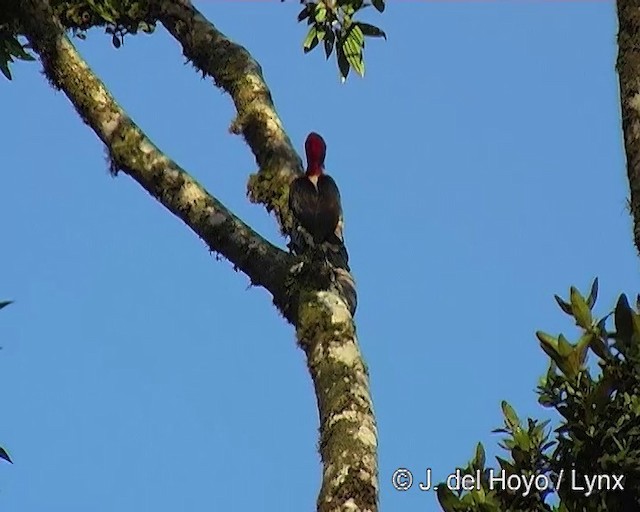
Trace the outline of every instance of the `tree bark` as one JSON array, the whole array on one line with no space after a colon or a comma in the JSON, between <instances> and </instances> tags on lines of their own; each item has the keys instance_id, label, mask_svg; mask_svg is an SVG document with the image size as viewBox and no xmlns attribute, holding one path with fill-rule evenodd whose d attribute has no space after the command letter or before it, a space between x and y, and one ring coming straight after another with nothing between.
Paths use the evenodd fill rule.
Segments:
<instances>
[{"instance_id":1,"label":"tree bark","mask_svg":"<svg viewBox=\"0 0 640 512\"><path fill-rule=\"evenodd\" d=\"M250 278L253 284L262 286L272 293L276 306L296 328L299 344L305 352L316 392L320 416L320 452L323 463L323 481L317 505L320 512L336 511L373 512L378 511L377 434L366 368L359 351L353 318L355 285L350 274L333 270L325 282L316 280L327 269L316 269L309 261L292 256L264 239L225 207L193 178L159 150L123 111L74 48L46 0L21 0L19 4L20 24L43 65L45 74L53 85L65 93L83 119L107 146L114 171L122 171L135 180L170 211L181 219L215 251L219 252ZM185 54L232 96L239 114L233 127L243 134L261 169L250 181L250 195L276 214L285 233L290 229L290 216L286 200L290 181L301 169L300 159L283 129L258 65L245 49L228 40L186 0L150 2L161 21L183 46Z\"/></svg>"},{"instance_id":2,"label":"tree bark","mask_svg":"<svg viewBox=\"0 0 640 512\"><path fill-rule=\"evenodd\" d=\"M316 292L309 295L306 301L302 300L297 333L299 342L306 354L310 371L315 387L320 417L320 452L323 463L323 481L317 504L317 512L362 511L376 512L378 508L377 428L369 388L368 374L360 353L352 317L347 305L337 294L330 292Z\"/></svg>"},{"instance_id":3,"label":"tree bark","mask_svg":"<svg viewBox=\"0 0 640 512\"><path fill-rule=\"evenodd\" d=\"M34 17L24 20L29 40L40 57L46 74L53 86L64 91L82 118L105 144L109 152L113 172L122 171L129 175L202 238L212 250L220 253L246 274L254 284L263 286L275 296L283 293L282 284L293 261L290 255L268 242L228 210L222 203L212 196L190 175L158 150L146 136L124 112L75 49L50 11L38 3L29 11ZM33 19L43 20L39 23L32 23Z\"/></svg>"},{"instance_id":4,"label":"tree bark","mask_svg":"<svg viewBox=\"0 0 640 512\"><path fill-rule=\"evenodd\" d=\"M633 235L636 248L640 254L640 3L636 0L617 0L617 6L619 23L617 68L619 77L622 120L627 166L627 172L630 188L630 210L633 220Z\"/></svg>"},{"instance_id":5,"label":"tree bark","mask_svg":"<svg viewBox=\"0 0 640 512\"><path fill-rule=\"evenodd\" d=\"M243 135L255 157L260 171L250 178L248 190L252 202L262 203L269 212L275 212L284 234L290 232L291 222L287 202L289 184L302 170L301 160L291 143L275 110L271 93L263 78L261 67L244 47L230 40L210 22L188 0L151 0L152 16L158 19L181 45L184 54L202 74L213 78L215 84L226 91L233 100L238 114L231 127L232 132Z\"/></svg>"}]
</instances>

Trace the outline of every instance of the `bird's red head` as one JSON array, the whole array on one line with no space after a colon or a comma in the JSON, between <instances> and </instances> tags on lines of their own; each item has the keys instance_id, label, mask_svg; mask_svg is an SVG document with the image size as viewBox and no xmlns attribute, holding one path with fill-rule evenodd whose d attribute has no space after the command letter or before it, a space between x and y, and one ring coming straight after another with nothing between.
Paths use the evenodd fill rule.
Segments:
<instances>
[{"instance_id":1,"label":"bird's red head","mask_svg":"<svg viewBox=\"0 0 640 512\"><path fill-rule=\"evenodd\" d=\"M324 139L318 134L313 132L308 135L305 144L305 149L307 160L307 175L318 175L322 173L326 154L326 145Z\"/></svg>"}]
</instances>

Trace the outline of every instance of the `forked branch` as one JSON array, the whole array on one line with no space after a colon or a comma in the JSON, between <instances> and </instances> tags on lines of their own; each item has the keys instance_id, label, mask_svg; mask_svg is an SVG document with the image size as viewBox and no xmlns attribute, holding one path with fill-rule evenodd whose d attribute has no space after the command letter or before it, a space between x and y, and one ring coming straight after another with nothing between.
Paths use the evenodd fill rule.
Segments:
<instances>
[{"instance_id":1,"label":"forked branch","mask_svg":"<svg viewBox=\"0 0 640 512\"><path fill-rule=\"evenodd\" d=\"M260 66L245 48L229 39L209 21L187 0L151 0L152 16L158 19L181 45L184 54L203 74L212 77L216 85L225 90L233 99L237 112L237 117L232 126L233 131L242 134L254 154L259 170L249 181L249 195L252 201L264 204L268 211L275 213L285 234L290 232L291 222L287 204L287 192L289 183L302 169L301 161L282 125L274 106L271 94L264 80Z\"/></svg>"},{"instance_id":2,"label":"forked branch","mask_svg":"<svg viewBox=\"0 0 640 512\"><path fill-rule=\"evenodd\" d=\"M271 292L277 305L279 301L295 302L295 311L286 317L296 325L299 344L305 352L317 395L320 415L320 451L323 463L323 483L318 499L318 511L323 512L377 512L378 485L377 454L377 434L366 369L359 350L351 308L355 298L355 286L350 275L338 275L335 284L322 291L300 277L309 274L309 268L296 276L289 272L295 258L266 241L230 212L180 167L160 152L115 102L104 86L78 54L52 12L48 0L23 0L20 4L22 20L28 38L41 59L47 76L53 85L63 90L81 116L107 146L115 169L127 173L206 241L211 249L220 252L250 277L254 284L261 285ZM234 126L243 134L254 154L260 170L249 183L251 197L277 213L285 232L289 231L290 222L286 199L290 180L301 170L300 160L283 129L258 65L245 49L227 39L186 0L168 1L151 0L157 16L182 45L185 54L232 96L239 114Z\"/></svg>"},{"instance_id":3,"label":"forked branch","mask_svg":"<svg viewBox=\"0 0 640 512\"><path fill-rule=\"evenodd\" d=\"M262 286L271 292L275 299L281 299L284 293L283 284L289 268L293 263L292 257L263 238L232 213L219 201L207 192L197 181L161 152L126 114L78 53L65 34L63 28L53 14L48 2L26 0L21 2L22 22L28 38L42 61L46 75L54 86L66 94L84 121L92 128L108 149L114 170L120 170L129 175L169 210L184 221L212 250L220 253L248 276L253 284Z\"/></svg>"}]
</instances>

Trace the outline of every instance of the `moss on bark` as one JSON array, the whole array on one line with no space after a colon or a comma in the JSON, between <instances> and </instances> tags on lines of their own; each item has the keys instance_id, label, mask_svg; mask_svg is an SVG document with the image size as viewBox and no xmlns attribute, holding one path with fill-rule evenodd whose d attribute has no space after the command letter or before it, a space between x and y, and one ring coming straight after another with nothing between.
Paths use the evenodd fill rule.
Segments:
<instances>
[{"instance_id":1,"label":"moss on bark","mask_svg":"<svg viewBox=\"0 0 640 512\"><path fill-rule=\"evenodd\" d=\"M640 5L637 0L617 0L619 22L617 71L619 75L621 108L628 177L630 188L630 209L634 222L633 233L635 245L640 254Z\"/></svg>"},{"instance_id":2,"label":"moss on bark","mask_svg":"<svg viewBox=\"0 0 640 512\"><path fill-rule=\"evenodd\" d=\"M358 348L354 324L347 305L336 293L327 292L307 292L302 296L298 324L298 340L306 355L316 390L320 420L320 437L319 450L323 463L323 484L318 500L318 510L322 512L347 510L376 511L378 487L377 478L377 436L373 408L369 392L368 374Z\"/></svg>"},{"instance_id":3,"label":"moss on bark","mask_svg":"<svg viewBox=\"0 0 640 512\"><path fill-rule=\"evenodd\" d=\"M358 348L349 293L356 294L352 278L336 285L331 269L310 257L296 258L270 244L230 212L175 163L160 152L115 102L104 86L79 56L64 34L47 1L25 0L21 4L28 36L42 60L46 75L54 86L64 91L86 123L92 128L109 149L113 173L122 169L204 239L211 249L220 252L250 276L252 283L262 285L274 295L274 301L297 328L299 344L306 353L320 412L320 452L324 466L322 490L318 499L318 509L324 512L344 510L377 512L377 435L366 369ZM244 48L228 40L187 2L150 1L151 10L183 45L184 52L203 73L209 74L232 95L239 114L232 128L242 133L255 154L260 170L249 181L250 197L278 214L287 230L287 197L289 181L301 170L301 163L278 119L259 67ZM303 262L302 268L292 272L292 265Z\"/></svg>"}]
</instances>

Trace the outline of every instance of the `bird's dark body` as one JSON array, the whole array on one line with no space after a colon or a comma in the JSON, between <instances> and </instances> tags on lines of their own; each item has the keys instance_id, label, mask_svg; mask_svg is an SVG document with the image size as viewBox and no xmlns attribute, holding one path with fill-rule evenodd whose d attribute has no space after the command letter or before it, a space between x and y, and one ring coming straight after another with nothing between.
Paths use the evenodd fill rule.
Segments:
<instances>
[{"instance_id":1,"label":"bird's dark body","mask_svg":"<svg viewBox=\"0 0 640 512\"><path fill-rule=\"evenodd\" d=\"M340 194L336 183L330 176L323 174L317 177L317 181L315 185L308 176L301 176L295 179L290 186L289 199L289 206L301 226L313 237L314 243L319 244L326 242L342 244L342 240L338 239L336 232L342 212Z\"/></svg>"},{"instance_id":2,"label":"bird's dark body","mask_svg":"<svg viewBox=\"0 0 640 512\"><path fill-rule=\"evenodd\" d=\"M334 267L350 271L348 263L349 257L342 236L342 210L340 193L335 181L328 175L324 174L324 164L326 153L326 144L319 134L312 132L308 136L304 145L308 163L305 175L297 177L291 184L289 190L289 207L296 223L291 234L291 242L289 246L294 253L303 254L311 250L311 254L320 254Z\"/></svg>"}]
</instances>

